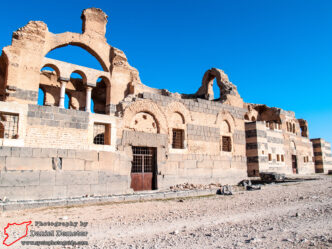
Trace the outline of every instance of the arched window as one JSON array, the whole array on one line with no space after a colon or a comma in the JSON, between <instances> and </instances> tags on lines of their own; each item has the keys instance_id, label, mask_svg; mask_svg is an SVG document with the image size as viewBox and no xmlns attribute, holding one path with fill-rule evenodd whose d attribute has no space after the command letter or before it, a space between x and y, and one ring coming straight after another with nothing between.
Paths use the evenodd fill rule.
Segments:
<instances>
[{"instance_id":1,"label":"arched window","mask_svg":"<svg viewBox=\"0 0 332 249\"><path fill-rule=\"evenodd\" d=\"M70 105L70 98L68 94L66 93L65 94L64 108L66 109L69 109Z\"/></svg>"},{"instance_id":2,"label":"arched window","mask_svg":"<svg viewBox=\"0 0 332 249\"><path fill-rule=\"evenodd\" d=\"M256 118L254 116L250 119L254 122L256 121Z\"/></svg>"},{"instance_id":3,"label":"arched window","mask_svg":"<svg viewBox=\"0 0 332 249\"><path fill-rule=\"evenodd\" d=\"M249 116L246 114L245 113L244 119L248 121L249 121Z\"/></svg>"},{"instance_id":4,"label":"arched window","mask_svg":"<svg viewBox=\"0 0 332 249\"><path fill-rule=\"evenodd\" d=\"M185 147L184 143L185 139L185 120L182 114L178 112L173 112L170 118L170 124L172 128L171 130L172 140L172 148L175 149L184 149Z\"/></svg>"},{"instance_id":5,"label":"arched window","mask_svg":"<svg viewBox=\"0 0 332 249\"><path fill-rule=\"evenodd\" d=\"M96 113L105 114L109 113L109 110L105 109L110 105L110 84L109 80L105 77L99 77L96 83L96 87L93 88L92 92L91 97L94 103L94 108L90 111Z\"/></svg>"},{"instance_id":6,"label":"arched window","mask_svg":"<svg viewBox=\"0 0 332 249\"><path fill-rule=\"evenodd\" d=\"M213 87L214 99L216 100L220 98L220 89L217 83L217 82L216 78L214 78L213 83Z\"/></svg>"},{"instance_id":7,"label":"arched window","mask_svg":"<svg viewBox=\"0 0 332 249\"><path fill-rule=\"evenodd\" d=\"M232 138L231 127L228 121L227 120L223 120L221 124L221 150L225 152L231 152L232 150Z\"/></svg>"},{"instance_id":8,"label":"arched window","mask_svg":"<svg viewBox=\"0 0 332 249\"><path fill-rule=\"evenodd\" d=\"M85 87L86 81L86 76L83 71L76 70L70 74L70 81L67 82L66 87L66 92L69 96L70 97L69 108L71 109L84 111L85 110L86 100L86 85Z\"/></svg>"},{"instance_id":9,"label":"arched window","mask_svg":"<svg viewBox=\"0 0 332 249\"><path fill-rule=\"evenodd\" d=\"M51 106L58 105L59 93L60 95L58 88L58 79L60 75L59 69L55 65L51 64L46 64L41 68L40 73L40 78L38 98L37 104L40 105L44 105Z\"/></svg>"},{"instance_id":10,"label":"arched window","mask_svg":"<svg viewBox=\"0 0 332 249\"><path fill-rule=\"evenodd\" d=\"M38 93L38 102L37 104L41 106L43 106L45 103L45 93L43 89L41 88L39 88Z\"/></svg>"}]
</instances>

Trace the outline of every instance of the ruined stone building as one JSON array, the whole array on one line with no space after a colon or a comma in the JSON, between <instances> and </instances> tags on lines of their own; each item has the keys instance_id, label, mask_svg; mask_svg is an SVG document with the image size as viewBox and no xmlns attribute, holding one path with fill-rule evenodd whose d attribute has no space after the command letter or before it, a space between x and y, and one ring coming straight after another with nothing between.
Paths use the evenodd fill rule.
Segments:
<instances>
[{"instance_id":1,"label":"ruined stone building","mask_svg":"<svg viewBox=\"0 0 332 249\"><path fill-rule=\"evenodd\" d=\"M234 184L248 176L258 176L261 171L272 171L290 174L304 174L332 170L331 146L320 138L310 142L307 121L296 118L293 112L261 105L245 103L239 94L236 87L222 70L214 68L207 70L203 77L201 86L194 94L179 94L146 86L140 80L138 71L130 66L124 53L108 44L105 37L107 20L107 15L99 9L91 8L83 11L81 18L83 22L82 34L68 32L56 34L50 32L46 24L40 21L32 21L13 33L12 44L3 49L0 61L0 143L0 199L4 196L12 200L61 198L79 196L120 194L143 190L164 190L173 185L187 182L207 184L211 183ZM68 45L79 46L93 55L103 67L102 71L44 57L49 51ZM220 89L220 98L214 100L213 85L215 78ZM43 105L37 105L38 94L43 94ZM70 78L72 73L80 74L81 79ZM69 98L69 107L65 103L65 98Z\"/></svg>"}]
</instances>

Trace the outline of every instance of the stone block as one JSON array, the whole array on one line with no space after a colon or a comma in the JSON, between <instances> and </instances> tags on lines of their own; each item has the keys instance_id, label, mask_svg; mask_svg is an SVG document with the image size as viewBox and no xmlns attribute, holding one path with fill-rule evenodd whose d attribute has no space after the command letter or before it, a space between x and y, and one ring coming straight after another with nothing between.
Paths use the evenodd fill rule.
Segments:
<instances>
[{"instance_id":1,"label":"stone block","mask_svg":"<svg viewBox=\"0 0 332 249\"><path fill-rule=\"evenodd\" d=\"M4 170L5 170L6 162L6 157L1 156L0 159L0 172Z\"/></svg>"},{"instance_id":2,"label":"stone block","mask_svg":"<svg viewBox=\"0 0 332 249\"><path fill-rule=\"evenodd\" d=\"M77 170L81 170L83 171L85 167L85 161L80 159L64 158L62 160L62 170L67 171L65 170L73 171Z\"/></svg>"},{"instance_id":3,"label":"stone block","mask_svg":"<svg viewBox=\"0 0 332 249\"><path fill-rule=\"evenodd\" d=\"M164 175L177 175L179 166L179 163L177 162L170 162L166 163L163 167L159 167L158 171L162 171L160 172Z\"/></svg>"},{"instance_id":4,"label":"stone block","mask_svg":"<svg viewBox=\"0 0 332 249\"><path fill-rule=\"evenodd\" d=\"M51 199L53 195L53 186L48 185L46 186L26 186L25 189L25 199L28 200L36 200L47 199Z\"/></svg>"},{"instance_id":5,"label":"stone block","mask_svg":"<svg viewBox=\"0 0 332 249\"><path fill-rule=\"evenodd\" d=\"M11 147L11 156L19 157L20 156L21 148L19 147Z\"/></svg>"},{"instance_id":6,"label":"stone block","mask_svg":"<svg viewBox=\"0 0 332 249\"><path fill-rule=\"evenodd\" d=\"M76 151L74 150L69 149L71 150L67 150L68 156L66 157L71 158L76 158Z\"/></svg>"},{"instance_id":7,"label":"stone block","mask_svg":"<svg viewBox=\"0 0 332 249\"><path fill-rule=\"evenodd\" d=\"M57 157L58 153L57 155L57 149L49 148L42 148L41 153L41 155L39 156L44 157Z\"/></svg>"},{"instance_id":8,"label":"stone block","mask_svg":"<svg viewBox=\"0 0 332 249\"><path fill-rule=\"evenodd\" d=\"M32 186L39 185L39 171L9 171L5 172L1 172L0 179L0 187L4 186L8 187L21 186Z\"/></svg>"},{"instance_id":9,"label":"stone block","mask_svg":"<svg viewBox=\"0 0 332 249\"><path fill-rule=\"evenodd\" d=\"M195 160L185 160L187 161L183 161L179 163L179 168L184 168L189 169L196 168L197 166L197 161Z\"/></svg>"},{"instance_id":10,"label":"stone block","mask_svg":"<svg viewBox=\"0 0 332 249\"><path fill-rule=\"evenodd\" d=\"M213 166L214 162L210 160L204 160L202 161L198 161L197 163L197 167L200 168L213 168Z\"/></svg>"},{"instance_id":11,"label":"stone block","mask_svg":"<svg viewBox=\"0 0 332 249\"><path fill-rule=\"evenodd\" d=\"M80 197L89 196L91 193L90 189L90 185L86 184L88 185L68 185L67 188L67 196L70 197Z\"/></svg>"},{"instance_id":12,"label":"stone block","mask_svg":"<svg viewBox=\"0 0 332 249\"><path fill-rule=\"evenodd\" d=\"M116 175L110 172L109 172L102 171L98 172L98 184L116 183L119 182L127 181L129 176L126 176Z\"/></svg>"},{"instance_id":13,"label":"stone block","mask_svg":"<svg viewBox=\"0 0 332 249\"><path fill-rule=\"evenodd\" d=\"M229 160L217 160L213 162L213 168L217 169L221 169L226 170L230 168L231 166L231 161Z\"/></svg>"},{"instance_id":14,"label":"stone block","mask_svg":"<svg viewBox=\"0 0 332 249\"><path fill-rule=\"evenodd\" d=\"M107 184L98 184L96 185L90 185L90 189L91 195L98 196L103 196L108 195L107 188Z\"/></svg>"},{"instance_id":15,"label":"stone block","mask_svg":"<svg viewBox=\"0 0 332 249\"><path fill-rule=\"evenodd\" d=\"M74 153L76 153L75 157L76 159L80 159L90 161L98 161L98 152L96 151L89 151L83 150L79 150ZM104 153L108 153L110 152L106 152ZM101 151L100 153L102 153Z\"/></svg>"},{"instance_id":16,"label":"stone block","mask_svg":"<svg viewBox=\"0 0 332 249\"><path fill-rule=\"evenodd\" d=\"M52 162L51 158L44 158L24 157L7 157L6 160L6 167L8 171L15 170L52 170Z\"/></svg>"},{"instance_id":17,"label":"stone block","mask_svg":"<svg viewBox=\"0 0 332 249\"><path fill-rule=\"evenodd\" d=\"M190 177L194 176L195 177L211 177L212 175L212 169L200 168L189 168L191 169L187 169L187 176Z\"/></svg>"},{"instance_id":18,"label":"stone block","mask_svg":"<svg viewBox=\"0 0 332 249\"><path fill-rule=\"evenodd\" d=\"M122 175L126 176L130 174L131 170L131 162L129 161L119 161L118 163L114 162L112 166L113 170L114 175L115 174Z\"/></svg>"},{"instance_id":19,"label":"stone block","mask_svg":"<svg viewBox=\"0 0 332 249\"><path fill-rule=\"evenodd\" d=\"M4 157L9 156L11 156L11 147L2 147L4 146L0 147L0 156Z\"/></svg>"},{"instance_id":20,"label":"stone block","mask_svg":"<svg viewBox=\"0 0 332 249\"><path fill-rule=\"evenodd\" d=\"M53 186L53 195L52 193L53 198L60 198L71 197L67 195L67 186Z\"/></svg>"},{"instance_id":21,"label":"stone block","mask_svg":"<svg viewBox=\"0 0 332 249\"><path fill-rule=\"evenodd\" d=\"M32 157L32 150L33 152L32 148L28 148L22 147L20 150L20 157Z\"/></svg>"},{"instance_id":22,"label":"stone block","mask_svg":"<svg viewBox=\"0 0 332 249\"><path fill-rule=\"evenodd\" d=\"M100 166L98 161L85 161L85 165L84 170L87 171L98 171L100 170Z\"/></svg>"},{"instance_id":23,"label":"stone block","mask_svg":"<svg viewBox=\"0 0 332 249\"><path fill-rule=\"evenodd\" d=\"M8 187L0 187L0 199L4 199L4 197L11 201L20 200L24 200L25 198L25 191L23 186L17 187L12 186Z\"/></svg>"},{"instance_id":24,"label":"stone block","mask_svg":"<svg viewBox=\"0 0 332 249\"><path fill-rule=\"evenodd\" d=\"M128 181L120 181L116 182L113 182L107 183L107 190L108 194L123 194L127 193L129 186L129 185Z\"/></svg>"},{"instance_id":25,"label":"stone block","mask_svg":"<svg viewBox=\"0 0 332 249\"><path fill-rule=\"evenodd\" d=\"M57 156L62 158L67 157L68 157L68 150L64 149L58 149L57 152Z\"/></svg>"},{"instance_id":26,"label":"stone block","mask_svg":"<svg viewBox=\"0 0 332 249\"><path fill-rule=\"evenodd\" d=\"M46 185L55 185L55 176L56 172L54 171L40 171L39 185L43 186Z\"/></svg>"},{"instance_id":27,"label":"stone block","mask_svg":"<svg viewBox=\"0 0 332 249\"><path fill-rule=\"evenodd\" d=\"M94 184L98 184L98 172L90 171L58 171L56 174L56 185L79 185Z\"/></svg>"}]
</instances>

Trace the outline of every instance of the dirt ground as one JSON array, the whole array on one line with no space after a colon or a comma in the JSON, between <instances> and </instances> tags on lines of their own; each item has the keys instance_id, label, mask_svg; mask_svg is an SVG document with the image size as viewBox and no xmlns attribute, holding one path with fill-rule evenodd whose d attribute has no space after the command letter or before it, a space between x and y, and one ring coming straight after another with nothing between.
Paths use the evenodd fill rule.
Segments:
<instances>
[{"instance_id":1,"label":"dirt ground","mask_svg":"<svg viewBox=\"0 0 332 249\"><path fill-rule=\"evenodd\" d=\"M65 228L69 231L79 230L88 232L87 237L61 237L60 239L83 240L88 241L89 246L79 246L75 248L332 248L332 176L320 176L318 180L282 184L264 185L260 191L248 191L238 192L231 196L216 196L158 201L98 205L66 208L49 208L20 211L8 211L1 214L0 227L1 248L73 248L69 246L23 246L20 241L29 241L58 239L57 237L35 237L29 236L9 247L2 246L2 242L4 238L3 229L9 222L21 222L31 220L30 230L41 231L59 229L51 227L36 227L36 221L64 222L77 221L89 222L86 228Z\"/></svg>"}]
</instances>

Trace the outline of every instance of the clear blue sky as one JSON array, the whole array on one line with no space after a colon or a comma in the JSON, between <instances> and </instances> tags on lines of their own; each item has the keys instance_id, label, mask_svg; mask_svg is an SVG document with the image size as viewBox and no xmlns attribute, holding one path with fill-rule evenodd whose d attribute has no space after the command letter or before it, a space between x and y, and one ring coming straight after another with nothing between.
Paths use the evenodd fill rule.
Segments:
<instances>
[{"instance_id":1,"label":"clear blue sky","mask_svg":"<svg viewBox=\"0 0 332 249\"><path fill-rule=\"evenodd\" d=\"M223 0L204 0L199 1L187 0L178 1L172 0L159 1L155 0L99 1L86 0L74 1L4 1L1 5L2 11L0 17L0 43L1 47L11 44L11 33L31 20L41 20L47 23L50 31L56 33L68 31L81 32L81 12L84 8L95 7L103 9L109 16L107 39L111 45L124 51L131 65L139 70L142 82L152 87L168 89L175 92L192 93L199 88L204 71L212 67L221 68L227 73L231 81L238 86L238 90L245 102L260 103L295 111L297 117L307 119L309 123L310 137L323 137L332 143L332 1L328 0L260 0L227 1ZM73 63L96 68L101 68L94 58L81 49L66 47L51 52L48 56Z\"/></svg>"}]
</instances>

